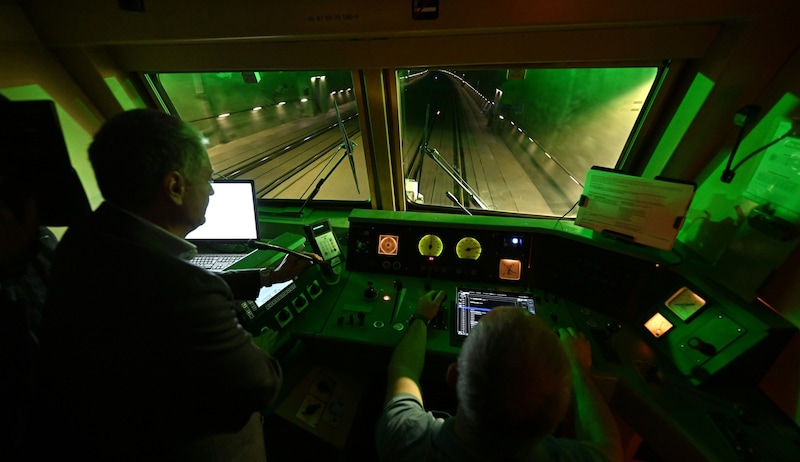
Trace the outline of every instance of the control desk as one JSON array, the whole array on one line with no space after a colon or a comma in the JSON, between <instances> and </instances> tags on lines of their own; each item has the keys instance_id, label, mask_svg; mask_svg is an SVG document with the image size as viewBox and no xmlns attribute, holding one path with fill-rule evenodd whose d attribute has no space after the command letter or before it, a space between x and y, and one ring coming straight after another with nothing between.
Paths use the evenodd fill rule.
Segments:
<instances>
[{"instance_id":1,"label":"control desk","mask_svg":"<svg viewBox=\"0 0 800 462\"><path fill-rule=\"evenodd\" d=\"M635 247L628 243L598 240L570 223L485 217L442 215L426 213L354 210L349 218L349 228L339 238L346 253L343 263L325 274L315 265L295 281L273 289L279 291L255 309L245 326L258 337L263 327L279 331L279 345L299 338L319 356L346 358L365 367L384 371L392 348L402 337L419 298L428 291L445 291L447 298L428 331L426 370L453 361L460 348L459 332L469 327L470 318L459 318L459 305L472 305L470 299L489 304L523 303L554 327L573 327L585 333L592 343L594 377L618 419L665 460L790 460L799 451L800 437L796 424L759 391L757 383L798 329L764 307L745 306L718 288L685 271L678 253Z\"/></svg>"}]
</instances>

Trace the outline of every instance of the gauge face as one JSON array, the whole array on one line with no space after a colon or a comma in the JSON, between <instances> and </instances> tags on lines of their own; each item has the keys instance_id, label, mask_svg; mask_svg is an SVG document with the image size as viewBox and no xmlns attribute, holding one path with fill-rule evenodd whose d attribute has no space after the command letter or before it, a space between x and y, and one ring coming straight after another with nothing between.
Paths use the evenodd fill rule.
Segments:
<instances>
[{"instance_id":1,"label":"gauge face","mask_svg":"<svg viewBox=\"0 0 800 462\"><path fill-rule=\"evenodd\" d=\"M472 237L465 237L457 242L455 250L458 259L465 259L476 260L480 257L481 251L481 245L479 241Z\"/></svg>"},{"instance_id":2,"label":"gauge face","mask_svg":"<svg viewBox=\"0 0 800 462\"><path fill-rule=\"evenodd\" d=\"M387 255L397 255L398 251L398 236L394 235L380 235L379 238L378 254Z\"/></svg>"},{"instance_id":3,"label":"gauge face","mask_svg":"<svg viewBox=\"0 0 800 462\"><path fill-rule=\"evenodd\" d=\"M520 261L515 259L501 259L499 265L499 269L498 278L505 280L511 280L515 281L520 280L522 266Z\"/></svg>"},{"instance_id":4,"label":"gauge face","mask_svg":"<svg viewBox=\"0 0 800 462\"><path fill-rule=\"evenodd\" d=\"M660 313L656 312L647 322L645 322L644 326L654 337L659 338L667 332L673 327L673 324L668 320Z\"/></svg>"},{"instance_id":5,"label":"gauge face","mask_svg":"<svg viewBox=\"0 0 800 462\"><path fill-rule=\"evenodd\" d=\"M422 256L437 257L442 253L443 249L443 244L442 240L438 236L431 234L427 234L420 239L418 245L418 250Z\"/></svg>"},{"instance_id":6,"label":"gauge face","mask_svg":"<svg viewBox=\"0 0 800 462\"><path fill-rule=\"evenodd\" d=\"M705 300L690 289L686 287L682 287L665 302L665 305L677 315L682 321L686 321L704 307L706 303Z\"/></svg>"}]
</instances>

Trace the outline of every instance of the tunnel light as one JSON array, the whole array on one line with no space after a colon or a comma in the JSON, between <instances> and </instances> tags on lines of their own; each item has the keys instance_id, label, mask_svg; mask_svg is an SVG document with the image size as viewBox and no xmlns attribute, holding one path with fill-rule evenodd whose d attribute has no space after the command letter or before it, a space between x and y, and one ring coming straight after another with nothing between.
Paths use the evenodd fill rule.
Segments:
<instances>
[{"instance_id":1,"label":"tunnel light","mask_svg":"<svg viewBox=\"0 0 800 462\"><path fill-rule=\"evenodd\" d=\"M512 121L510 121L510 124L513 126L515 126L515 123Z\"/></svg>"},{"instance_id":2,"label":"tunnel light","mask_svg":"<svg viewBox=\"0 0 800 462\"><path fill-rule=\"evenodd\" d=\"M287 103L284 101L279 102L277 105L280 106L284 105Z\"/></svg>"},{"instance_id":3,"label":"tunnel light","mask_svg":"<svg viewBox=\"0 0 800 462\"><path fill-rule=\"evenodd\" d=\"M308 101L308 98L303 98L299 101L302 102L303 102L303 103Z\"/></svg>"},{"instance_id":4,"label":"tunnel light","mask_svg":"<svg viewBox=\"0 0 800 462\"><path fill-rule=\"evenodd\" d=\"M221 119L226 118L230 116L230 113L222 113L217 116L217 118Z\"/></svg>"},{"instance_id":5,"label":"tunnel light","mask_svg":"<svg viewBox=\"0 0 800 462\"><path fill-rule=\"evenodd\" d=\"M502 120L506 120L505 119L503 115L499 115L498 118Z\"/></svg>"},{"instance_id":6,"label":"tunnel light","mask_svg":"<svg viewBox=\"0 0 800 462\"><path fill-rule=\"evenodd\" d=\"M262 110L262 107L260 106L256 106L258 107L254 107L253 106L252 111L258 111Z\"/></svg>"},{"instance_id":7,"label":"tunnel light","mask_svg":"<svg viewBox=\"0 0 800 462\"><path fill-rule=\"evenodd\" d=\"M520 133L524 131L520 128L522 127L518 127L517 129L519 133L520 131Z\"/></svg>"},{"instance_id":8,"label":"tunnel light","mask_svg":"<svg viewBox=\"0 0 800 462\"><path fill-rule=\"evenodd\" d=\"M330 94L331 96L335 96L336 95L336 91L332 91Z\"/></svg>"},{"instance_id":9,"label":"tunnel light","mask_svg":"<svg viewBox=\"0 0 800 462\"><path fill-rule=\"evenodd\" d=\"M535 141L530 137L528 137L528 140L533 143Z\"/></svg>"}]
</instances>

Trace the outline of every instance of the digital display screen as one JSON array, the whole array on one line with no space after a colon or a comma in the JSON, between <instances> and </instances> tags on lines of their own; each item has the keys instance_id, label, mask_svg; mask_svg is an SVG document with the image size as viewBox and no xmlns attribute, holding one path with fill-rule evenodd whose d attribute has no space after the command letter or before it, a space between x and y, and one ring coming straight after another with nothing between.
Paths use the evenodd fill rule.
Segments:
<instances>
[{"instance_id":1,"label":"digital display screen","mask_svg":"<svg viewBox=\"0 0 800 462\"><path fill-rule=\"evenodd\" d=\"M254 193L254 183L250 180L217 180L212 185L215 193L209 197L209 202L205 215L205 222L186 236L188 241L219 241L223 242L236 241L246 241L259 238L258 228L257 209Z\"/></svg>"},{"instance_id":2,"label":"digital display screen","mask_svg":"<svg viewBox=\"0 0 800 462\"><path fill-rule=\"evenodd\" d=\"M533 294L518 293L501 291L458 288L457 293L455 309L451 331L453 335L451 339L453 343L459 343L466 339L471 331L478 323L481 317L489 313L492 309L502 306L509 306L527 310L530 314L535 314L535 308Z\"/></svg>"},{"instance_id":3,"label":"digital display screen","mask_svg":"<svg viewBox=\"0 0 800 462\"><path fill-rule=\"evenodd\" d=\"M284 298L287 294L292 292L296 286L293 280L275 283L268 287L262 287L258 295L255 300L258 310L268 310L278 302Z\"/></svg>"}]
</instances>

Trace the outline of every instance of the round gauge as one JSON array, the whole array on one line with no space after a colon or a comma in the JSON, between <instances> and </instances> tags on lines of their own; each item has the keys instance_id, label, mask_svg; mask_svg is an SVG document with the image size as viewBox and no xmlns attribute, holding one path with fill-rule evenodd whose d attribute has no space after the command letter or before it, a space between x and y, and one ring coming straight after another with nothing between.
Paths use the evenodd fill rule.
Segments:
<instances>
[{"instance_id":1,"label":"round gauge","mask_svg":"<svg viewBox=\"0 0 800 462\"><path fill-rule=\"evenodd\" d=\"M397 255L398 249L398 237L394 235L381 235L379 238L379 242L378 253L385 255Z\"/></svg>"},{"instance_id":2,"label":"round gauge","mask_svg":"<svg viewBox=\"0 0 800 462\"><path fill-rule=\"evenodd\" d=\"M459 259L468 259L475 260L479 259L481 252L481 245L479 241L473 237L464 237L458 241L455 248L456 254Z\"/></svg>"},{"instance_id":3,"label":"round gauge","mask_svg":"<svg viewBox=\"0 0 800 462\"><path fill-rule=\"evenodd\" d=\"M418 249L421 255L425 256L438 257L442 253L443 249L443 244L442 240L438 236L431 234L427 234L420 239L418 243Z\"/></svg>"}]
</instances>

